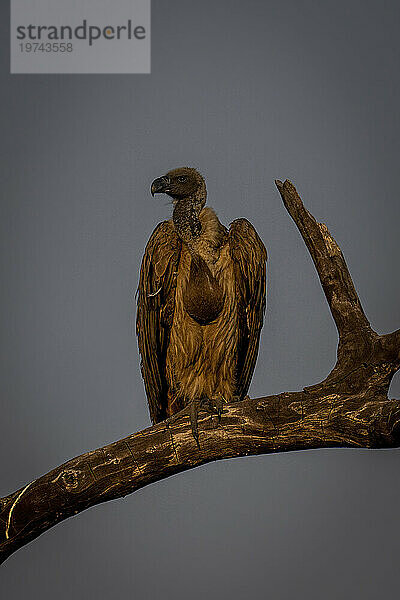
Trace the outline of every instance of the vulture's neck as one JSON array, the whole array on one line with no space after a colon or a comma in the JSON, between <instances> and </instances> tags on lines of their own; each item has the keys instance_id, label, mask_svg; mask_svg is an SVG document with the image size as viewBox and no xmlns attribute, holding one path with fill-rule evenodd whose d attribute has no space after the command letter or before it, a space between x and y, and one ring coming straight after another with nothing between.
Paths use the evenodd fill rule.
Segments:
<instances>
[{"instance_id":1,"label":"vulture's neck","mask_svg":"<svg viewBox=\"0 0 400 600\"><path fill-rule=\"evenodd\" d=\"M216 214L212 208L205 206L205 198L198 202L194 202L193 198L188 198L179 201L175 206L173 213L173 223L178 235L185 243L192 255L199 254L208 260L215 262L219 256L219 249L226 243L227 231L225 227L221 224Z\"/></svg>"},{"instance_id":2,"label":"vulture's neck","mask_svg":"<svg viewBox=\"0 0 400 600\"><path fill-rule=\"evenodd\" d=\"M202 228L200 220L198 216L201 210L201 204L194 198L189 198L180 199L175 206L173 213L173 222L176 230L180 238L187 243L190 249L193 242L197 240L201 234Z\"/></svg>"}]
</instances>

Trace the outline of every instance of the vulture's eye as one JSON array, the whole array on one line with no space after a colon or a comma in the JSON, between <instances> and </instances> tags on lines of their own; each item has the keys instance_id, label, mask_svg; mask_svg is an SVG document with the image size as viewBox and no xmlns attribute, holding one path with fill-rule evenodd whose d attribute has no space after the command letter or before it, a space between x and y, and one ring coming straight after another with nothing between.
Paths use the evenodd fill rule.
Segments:
<instances>
[{"instance_id":1,"label":"vulture's eye","mask_svg":"<svg viewBox=\"0 0 400 600\"><path fill-rule=\"evenodd\" d=\"M187 176L178 176L178 181L182 183L186 182L187 180Z\"/></svg>"}]
</instances>

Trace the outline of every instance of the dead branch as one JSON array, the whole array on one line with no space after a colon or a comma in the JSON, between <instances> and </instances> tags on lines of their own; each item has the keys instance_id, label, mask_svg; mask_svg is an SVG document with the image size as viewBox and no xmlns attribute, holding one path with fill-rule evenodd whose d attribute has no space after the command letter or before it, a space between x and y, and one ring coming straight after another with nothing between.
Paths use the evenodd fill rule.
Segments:
<instances>
[{"instance_id":1,"label":"dead branch","mask_svg":"<svg viewBox=\"0 0 400 600\"><path fill-rule=\"evenodd\" d=\"M400 330L386 335L379 335L373 331L364 313L342 253L325 225L318 223L305 208L292 183L275 181L285 206L296 224L312 257L339 333L339 341L336 365L324 381L300 391L253 399L228 405L218 426L216 418L204 417L199 422L200 450L193 439L189 416L183 410L180 418L171 423L165 421L102 448L89 452L71 460L0 500L0 561L57 523L96 504L125 496L148 484L208 462L227 458L303 449L334 447L360 447L369 448L398 447L400 443L400 401L388 399L387 395L391 379L400 366Z\"/></svg>"}]
</instances>

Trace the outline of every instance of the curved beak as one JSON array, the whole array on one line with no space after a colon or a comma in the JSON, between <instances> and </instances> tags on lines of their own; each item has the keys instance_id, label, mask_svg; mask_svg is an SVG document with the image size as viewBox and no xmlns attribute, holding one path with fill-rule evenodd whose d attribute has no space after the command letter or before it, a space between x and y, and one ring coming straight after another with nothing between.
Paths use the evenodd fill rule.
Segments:
<instances>
[{"instance_id":1,"label":"curved beak","mask_svg":"<svg viewBox=\"0 0 400 600\"><path fill-rule=\"evenodd\" d=\"M153 197L156 193L165 193L169 191L168 188L170 181L168 177L167 176L163 176L156 179L152 182L151 187L151 193Z\"/></svg>"}]
</instances>

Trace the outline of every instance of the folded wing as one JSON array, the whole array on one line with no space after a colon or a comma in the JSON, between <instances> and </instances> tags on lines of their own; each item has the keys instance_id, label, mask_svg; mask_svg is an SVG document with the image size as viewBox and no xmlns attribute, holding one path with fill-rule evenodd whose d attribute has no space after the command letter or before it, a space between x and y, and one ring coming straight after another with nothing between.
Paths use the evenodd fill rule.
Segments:
<instances>
[{"instance_id":1,"label":"folded wing","mask_svg":"<svg viewBox=\"0 0 400 600\"><path fill-rule=\"evenodd\" d=\"M168 387L165 374L166 357L175 304L176 275L179 261L181 244L171 221L164 221L156 227L147 244L141 266L138 290L136 329L141 360L141 366L152 422L156 423L166 418Z\"/></svg>"},{"instance_id":2,"label":"folded wing","mask_svg":"<svg viewBox=\"0 0 400 600\"><path fill-rule=\"evenodd\" d=\"M263 243L251 223L245 219L237 219L230 224L229 235L230 254L234 263L234 267L239 315L239 331L237 376L237 395L242 399L247 393L254 370L258 352L260 335L263 323L266 304L266 269L267 253Z\"/></svg>"}]
</instances>

